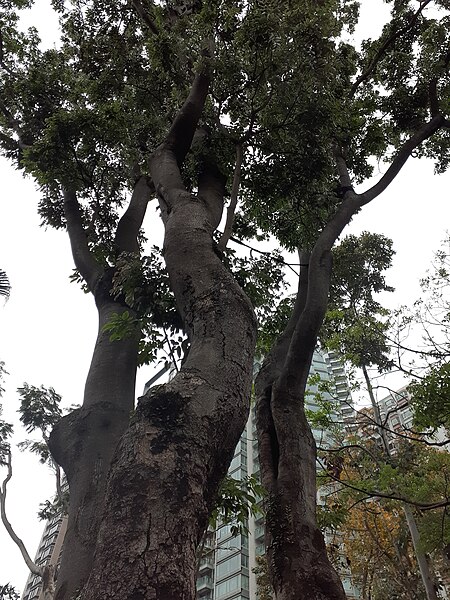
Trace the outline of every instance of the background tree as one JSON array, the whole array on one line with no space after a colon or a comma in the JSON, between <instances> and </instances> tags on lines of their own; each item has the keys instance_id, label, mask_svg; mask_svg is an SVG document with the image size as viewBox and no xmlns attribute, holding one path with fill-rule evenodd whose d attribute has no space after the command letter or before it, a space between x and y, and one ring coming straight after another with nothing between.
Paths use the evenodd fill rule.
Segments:
<instances>
[{"instance_id":1,"label":"background tree","mask_svg":"<svg viewBox=\"0 0 450 600\"><path fill-rule=\"evenodd\" d=\"M68 507L67 498L61 487L61 476L59 466L54 463L51 457L47 446L49 430L61 417L62 412L59 406L61 398L52 388L30 386L25 383L23 387L18 390L21 398L19 410L21 421L29 434L38 430L42 438L37 441L28 440L20 444L19 447L27 448L38 455L41 463L47 463L54 469L56 477L56 500L52 503L48 502L42 518L47 518L51 511L66 512ZM6 467L6 475L2 483L0 491L0 504L1 520L8 534L19 549L23 559L32 574L40 576L42 583L42 592L44 600L53 600L55 591L55 580L56 564L51 562L44 565L38 565L32 559L25 545L8 519L6 502L7 486L13 475L12 456L9 438L13 432L12 426L0 418L0 466ZM9 593L13 597L13 589L5 586L4 594ZM4 391L0 387L0 392Z\"/></svg>"},{"instance_id":2,"label":"background tree","mask_svg":"<svg viewBox=\"0 0 450 600\"><path fill-rule=\"evenodd\" d=\"M4 296L6 300L8 297L9 299L10 291L10 284L6 272L0 269L0 296Z\"/></svg>"},{"instance_id":3,"label":"background tree","mask_svg":"<svg viewBox=\"0 0 450 600\"><path fill-rule=\"evenodd\" d=\"M423 581L427 598L437 598L434 579L422 544L413 509L414 503L412 499L426 492L430 493L430 499L434 501L431 482L427 483L420 493L420 480L415 479L416 486L408 487L405 482L409 474L422 473L419 463L418 440L413 446L414 438L407 434L404 438L396 438L395 432L390 431L380 414L368 368L374 365L379 373L385 371L394 364L390 357L389 322L377 322L376 314L388 315L373 298L373 293L383 290L392 291L385 283L382 271L389 266L392 254L390 240L378 239L374 236L372 241L375 245L383 241L389 248L386 263L382 258L374 270L370 260L361 264L346 278L347 272L339 280L339 286L331 300L328 323L323 332L323 342L339 352L351 366L362 370L372 408L372 415L368 424L369 436L375 434L381 444L381 448L368 450L367 443L362 443L367 452L366 456L372 464L363 477L367 480L362 484L363 488L370 480L370 469L377 468L379 478L375 484L371 483L373 489L383 490L386 486L400 498L411 499L412 507L407 500L403 505L403 509ZM367 235L363 234L361 240L352 239L350 245L346 240L336 250L336 254L345 253L349 248L353 251L358 242L367 243ZM438 502L444 503L444 513L438 514L437 519L441 518L445 519L446 485L444 481ZM445 474L448 467L448 454L437 453L438 461L443 459L442 472L445 481ZM377 327L367 327L366 320L371 320ZM375 251L373 255L383 257L381 248L379 253ZM361 445L361 440L357 438L355 448ZM354 264L358 265L358 253L356 253ZM360 281L367 279L365 286L361 286ZM440 544L445 546L445 533ZM374 283L366 285L370 276ZM381 462L381 466L376 467L376 461ZM431 456L427 456L427 460L433 462ZM401 452L401 441L405 444ZM364 253L365 258L371 255ZM360 457L356 461L365 459ZM345 326L340 325L344 321Z\"/></svg>"},{"instance_id":4,"label":"background tree","mask_svg":"<svg viewBox=\"0 0 450 600\"><path fill-rule=\"evenodd\" d=\"M17 600L19 599L19 595L14 588L14 587L9 584L4 584L6 585L0 586L0 596L1 600Z\"/></svg>"}]
</instances>

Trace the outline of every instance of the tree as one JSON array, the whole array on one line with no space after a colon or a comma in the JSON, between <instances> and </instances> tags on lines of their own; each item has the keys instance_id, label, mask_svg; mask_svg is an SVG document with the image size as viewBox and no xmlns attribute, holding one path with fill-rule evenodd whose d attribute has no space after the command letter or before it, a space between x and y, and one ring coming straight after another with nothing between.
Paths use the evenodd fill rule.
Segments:
<instances>
[{"instance_id":1,"label":"tree","mask_svg":"<svg viewBox=\"0 0 450 600\"><path fill-rule=\"evenodd\" d=\"M8 300L10 293L10 284L6 272L0 269L0 296L4 296L6 300L7 298Z\"/></svg>"},{"instance_id":2,"label":"tree","mask_svg":"<svg viewBox=\"0 0 450 600\"><path fill-rule=\"evenodd\" d=\"M422 585L420 561L427 552L433 569L442 572L442 552L447 546L449 533L446 512L450 500L448 490L449 454L425 444L420 440L395 439L396 452L388 458L376 432L377 426L372 413L372 422L368 421L370 414L361 413L359 417L360 429L331 449L322 450L320 460L323 470L319 477L326 487L325 504L321 509L323 525L336 532L337 559L342 559L342 545L344 549L344 566L349 566L353 577L359 582L363 595L384 598L387 594L386 587L392 579L400 583L400 588L413 597L428 597L429 591ZM399 595L399 590L394 583L389 597ZM338 474L331 467L339 462L340 467ZM432 582L437 588L437 579ZM404 510L405 506L410 508L409 512Z\"/></svg>"},{"instance_id":3,"label":"tree","mask_svg":"<svg viewBox=\"0 0 450 600\"><path fill-rule=\"evenodd\" d=\"M27 2L7 2L3 13L0 100L3 153L38 180L44 194L39 211L45 223L68 230L78 275L95 298L100 326L82 407L58 421L49 439L52 455L66 472L70 489L69 524L55 598L194 598L196 551L248 413L256 329L254 310L224 257L231 230L240 241L273 235L287 248L302 248L299 293L288 327L268 356L257 382L258 424L263 482L267 489L269 570L276 598L344 598L342 587L328 560L315 517L315 448L302 406L310 362L326 307L331 265L331 247L353 215L386 188L412 153L422 151L437 157L445 168L447 119L444 100L448 83L444 23L424 16L427 0L414 10L408 2L394 2L393 18L377 41L365 43L361 54L338 38L344 28L353 29L357 6L344 1L285 3L272 2L158 2L54 4L61 17L62 38L60 46L41 53L35 31L26 36L18 31L16 10ZM133 412L134 378L143 327L155 347L158 330L185 331L190 349L172 382L149 391ZM149 199L156 196L165 230L164 257L167 274L155 268L158 258L140 261L140 229ZM362 194L354 192L351 181L362 182L370 172L370 157L382 158L395 147L395 154L386 173L377 184ZM218 234L228 179L233 179L224 233ZM167 278L177 307L175 312L163 291Z\"/></svg>"},{"instance_id":4,"label":"tree","mask_svg":"<svg viewBox=\"0 0 450 600\"><path fill-rule=\"evenodd\" d=\"M2 586L0 584L0 599L3 600L17 600L19 599L19 595L13 587L9 584L6 584Z\"/></svg>"},{"instance_id":5,"label":"tree","mask_svg":"<svg viewBox=\"0 0 450 600\"><path fill-rule=\"evenodd\" d=\"M395 484L392 480L392 474L399 475L399 464L402 458L398 447L393 451L390 443L392 436L381 416L379 407L376 401L371 379L368 372L368 367L375 366L379 373L387 370L393 364L389 357L390 350L387 333L389 329L389 322L377 322L377 313L385 317L389 314L373 299L373 294L382 290L393 291L384 281L382 271L390 265L392 253L390 241L373 235L371 240L372 252L358 252L358 246L364 247L368 242L368 234L363 234L360 240L353 239L345 240L336 250L336 254L344 255L350 251L355 258L351 268L342 273L331 297L328 327L324 327L323 338L334 350L338 350L349 364L362 370L372 408L372 428L382 443L381 454L387 466L380 468L380 476L384 482L381 488L386 485L386 478L390 476L390 489L401 488L401 480ZM412 508L407 500L402 506L425 589L426 597L433 600L437 598L434 579L421 543L420 535ZM399 500L402 496L411 499L417 491L413 488L405 492L396 492ZM417 463L409 461L407 472L411 471L413 463L417 469ZM415 453L413 448L407 447L411 455ZM373 459L375 455L371 450L368 455ZM380 485L374 485L374 489L380 489ZM363 261L358 260L359 255L363 257ZM444 455L444 465L448 461Z\"/></svg>"},{"instance_id":6,"label":"tree","mask_svg":"<svg viewBox=\"0 0 450 600\"><path fill-rule=\"evenodd\" d=\"M59 466L52 460L47 446L49 429L61 418L62 412L59 406L61 398L53 388L49 388L30 386L26 383L18 391L21 397L21 401L19 410L20 418L28 433L39 432L42 437L37 441L28 440L18 445L23 448L27 448L38 455L41 462L49 464L55 470L57 495L53 504L49 502L43 515L47 517L50 510L61 512L67 512L67 500L61 486L61 476ZM55 591L55 580L56 564L51 562L43 565L36 564L32 559L25 545L8 519L6 506L7 486L13 475L11 449L9 439L12 434L12 426L0 418L0 467L6 467L6 475L2 483L0 491L0 506L1 520L8 534L19 549L23 559L30 571L42 580L42 592L44 600L53 600ZM5 588L4 594L8 591L12 595L12 590ZM1 366L0 375L5 372ZM0 389L0 397L4 389Z\"/></svg>"},{"instance_id":7,"label":"tree","mask_svg":"<svg viewBox=\"0 0 450 600\"><path fill-rule=\"evenodd\" d=\"M450 306L448 298L449 286L449 241L448 237L442 243L426 276L421 281L422 297L411 307L402 307L399 311L399 331L396 337L402 352L399 356L399 368L412 375L412 381L408 388L414 410L414 425L420 429L436 430L442 427L450 437L450 410L448 390L449 380L449 362L450 354L448 321L450 312ZM412 329L422 337L418 351L412 354L409 347L402 344L402 338Z\"/></svg>"}]
</instances>

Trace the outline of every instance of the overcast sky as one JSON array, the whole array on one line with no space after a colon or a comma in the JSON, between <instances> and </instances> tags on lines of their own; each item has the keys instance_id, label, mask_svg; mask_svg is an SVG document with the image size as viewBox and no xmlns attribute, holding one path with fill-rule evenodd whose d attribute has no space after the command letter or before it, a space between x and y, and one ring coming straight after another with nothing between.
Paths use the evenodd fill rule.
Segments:
<instances>
[{"instance_id":1,"label":"overcast sky","mask_svg":"<svg viewBox=\"0 0 450 600\"><path fill-rule=\"evenodd\" d=\"M11 299L0 310L0 360L4 361L9 372L3 403L5 420L16 421L17 397L15 389L26 381L30 384L52 386L63 396L65 404L80 403L97 329L97 315L92 297L82 293L78 287L68 281L73 265L66 233L40 228L36 208L38 196L31 179L24 180L16 170L4 161L0 163L2 190L0 209L0 267L8 273L12 286ZM388 280L397 290L389 301L392 306L411 302L419 296L418 279L423 276L450 223L450 174L434 176L432 164L428 161L411 160L387 191L357 215L347 232L358 233L364 230L386 234L393 239L396 256ZM50 473L33 458L14 450L14 475L8 487L7 504L11 522L33 556L42 532L42 526L36 519L37 506L52 493L53 485ZM10 582L22 591L28 573L16 547L0 526L0 584ZM368 28L381 20L379 0L369 0L364 17ZM139 396L145 382L158 368L147 367L138 374L137 391ZM153 203L150 207L146 220L147 232L152 230L157 217ZM17 442L26 437L25 431L17 429Z\"/></svg>"}]
</instances>

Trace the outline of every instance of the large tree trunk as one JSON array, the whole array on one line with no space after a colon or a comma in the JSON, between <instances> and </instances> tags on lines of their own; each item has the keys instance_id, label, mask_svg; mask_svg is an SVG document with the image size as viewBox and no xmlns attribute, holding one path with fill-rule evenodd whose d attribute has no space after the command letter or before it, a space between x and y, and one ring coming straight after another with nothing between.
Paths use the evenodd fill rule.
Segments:
<instances>
[{"instance_id":1,"label":"large tree trunk","mask_svg":"<svg viewBox=\"0 0 450 600\"><path fill-rule=\"evenodd\" d=\"M152 179L158 193L165 229L164 254L172 289L191 344L189 354L180 371L170 383L152 389L141 399L117 450L108 481L107 494L90 577L81 594L83 600L113 599L128 600L195 600L196 551L207 525L208 517L216 502L219 484L226 474L239 438L248 418L256 331L255 317L249 301L220 259L212 236L220 221L223 207L224 179L213 165L205 164L199 178L197 194L190 193L183 185L179 167L188 151L207 96L210 78L208 58L205 63L166 138L149 160Z\"/></svg>"},{"instance_id":2,"label":"large tree trunk","mask_svg":"<svg viewBox=\"0 0 450 600\"><path fill-rule=\"evenodd\" d=\"M309 259L303 252L300 256L301 267L297 297L293 312L286 329L264 363L255 383L258 440L262 482L267 492L266 544L269 572L276 600L345 600L345 594L339 578L327 556L324 540L316 521L316 445L304 409L306 384L319 329L326 309L331 270L330 249L334 234L324 243L320 239Z\"/></svg>"},{"instance_id":3,"label":"large tree trunk","mask_svg":"<svg viewBox=\"0 0 450 600\"><path fill-rule=\"evenodd\" d=\"M165 258L174 292L191 338L191 349L182 369L170 383L150 390L140 401L130 426L121 442L111 471L105 508L91 576L83 594L83 600L122 599L194 600L195 596L196 549L206 528L208 516L215 502L219 483L225 475L248 416L255 337L255 319L250 304L215 252L211 236L210 216L206 204L199 198L180 192L181 201L173 207L166 220Z\"/></svg>"},{"instance_id":4,"label":"large tree trunk","mask_svg":"<svg viewBox=\"0 0 450 600\"><path fill-rule=\"evenodd\" d=\"M85 388L83 407L62 418L50 436L50 446L53 456L64 469L69 485L70 499L68 525L60 569L58 574L56 599L71 598L82 588L90 573L96 540L102 516L107 477L116 447L129 422L130 414L134 406L136 369L137 365L138 335L123 340L111 342L103 329L113 313L121 313L125 308L109 298L109 285L102 293L97 292L97 304L99 315L99 331Z\"/></svg>"}]
</instances>

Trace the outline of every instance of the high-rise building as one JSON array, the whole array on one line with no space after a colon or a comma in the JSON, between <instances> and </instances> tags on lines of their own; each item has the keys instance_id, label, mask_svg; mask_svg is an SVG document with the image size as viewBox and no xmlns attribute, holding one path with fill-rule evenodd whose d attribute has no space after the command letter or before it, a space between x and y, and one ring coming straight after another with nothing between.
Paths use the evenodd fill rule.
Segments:
<instances>
[{"instance_id":1,"label":"high-rise building","mask_svg":"<svg viewBox=\"0 0 450 600\"><path fill-rule=\"evenodd\" d=\"M395 445L402 436L410 436L414 433L413 419L414 415L410 402L410 395L408 391L408 386L405 386L396 391L390 391L389 394L377 402L379 408L381 421L386 430L386 434L389 440L389 444L393 450ZM433 432L431 441L438 442L444 442L448 437L443 427L441 427Z\"/></svg>"},{"instance_id":2,"label":"high-rise building","mask_svg":"<svg viewBox=\"0 0 450 600\"><path fill-rule=\"evenodd\" d=\"M60 557L63 542L67 526L67 517L60 514L47 521L38 548L34 561L37 566L43 566L49 564L57 565ZM42 600L43 598L41 577L30 573L27 580L24 591L22 595L22 600Z\"/></svg>"}]
</instances>

